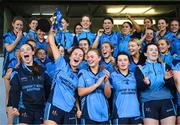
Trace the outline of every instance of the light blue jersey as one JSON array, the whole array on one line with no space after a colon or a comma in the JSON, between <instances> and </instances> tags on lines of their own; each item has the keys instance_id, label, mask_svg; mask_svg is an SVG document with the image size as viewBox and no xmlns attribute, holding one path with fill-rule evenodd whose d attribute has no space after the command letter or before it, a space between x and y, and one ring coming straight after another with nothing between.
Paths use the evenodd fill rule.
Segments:
<instances>
[{"instance_id":1,"label":"light blue jersey","mask_svg":"<svg viewBox=\"0 0 180 125\"><path fill-rule=\"evenodd\" d=\"M131 35L133 34L128 33L128 34L124 36L125 35L121 35L119 44L118 48L119 46L119 52L125 52L129 54L130 56L130 53L128 49L128 44L131 39Z\"/></svg>"},{"instance_id":2,"label":"light blue jersey","mask_svg":"<svg viewBox=\"0 0 180 125\"><path fill-rule=\"evenodd\" d=\"M137 94L136 80L134 76L134 73L130 72L125 76L119 71L114 71L111 75L110 77L111 81L111 85L113 86L113 90L114 94L113 99L113 118L127 118L140 116L140 112L138 99ZM117 117L116 115L117 113Z\"/></svg>"},{"instance_id":3,"label":"light blue jersey","mask_svg":"<svg viewBox=\"0 0 180 125\"><path fill-rule=\"evenodd\" d=\"M34 40L37 39L37 33L34 31L30 29L28 33L26 34L28 39L30 39L30 38Z\"/></svg>"},{"instance_id":4,"label":"light blue jersey","mask_svg":"<svg viewBox=\"0 0 180 125\"><path fill-rule=\"evenodd\" d=\"M70 66L65 60L63 56L62 58L61 55L55 62L55 68L53 80L53 86L51 94L49 101L51 101L52 104L62 110L68 112L70 112L75 105L75 90L77 89L78 83L78 78L77 73L73 72L73 71Z\"/></svg>"},{"instance_id":5,"label":"light blue jersey","mask_svg":"<svg viewBox=\"0 0 180 125\"><path fill-rule=\"evenodd\" d=\"M111 73L115 71L115 69L113 65L112 61L111 61L107 63L103 60L100 61L100 66L103 66L105 68Z\"/></svg>"},{"instance_id":6,"label":"light blue jersey","mask_svg":"<svg viewBox=\"0 0 180 125\"><path fill-rule=\"evenodd\" d=\"M83 112L83 116L87 116L88 115L91 121L92 120L97 122L101 122L108 121L109 117L108 106L107 100L104 94L104 82L102 82L100 86L95 90L91 93L86 96L82 97L81 102L81 111ZM78 89L79 88L83 88L88 87L96 83L98 79L104 75L104 71L100 71L96 74L93 73L89 70L91 69L86 70L82 69L82 71L81 69L78 75L79 79ZM85 108L87 108L87 112L86 113Z\"/></svg>"},{"instance_id":7,"label":"light blue jersey","mask_svg":"<svg viewBox=\"0 0 180 125\"><path fill-rule=\"evenodd\" d=\"M163 62L167 64L171 67L172 67L173 56L172 56L170 52L169 52L165 54L160 53L160 56Z\"/></svg>"},{"instance_id":8,"label":"light blue jersey","mask_svg":"<svg viewBox=\"0 0 180 125\"><path fill-rule=\"evenodd\" d=\"M141 73L142 71L143 76L148 76L149 80L150 80L150 84L149 88L143 91L141 91L140 96L141 101L144 102L154 100L168 99L173 98L171 94L169 89L165 87L165 79L164 81L165 75L165 65L157 62L153 62L147 61L144 63L146 64L141 67L140 66ZM141 75L138 73L137 75L135 71L135 76Z\"/></svg>"},{"instance_id":9,"label":"light blue jersey","mask_svg":"<svg viewBox=\"0 0 180 125\"><path fill-rule=\"evenodd\" d=\"M83 31L82 33L77 36L77 40L80 41L80 39L86 38L90 41L90 45L92 45L93 44L95 39L96 39L96 35L95 34L91 32L87 32Z\"/></svg>"},{"instance_id":10,"label":"light blue jersey","mask_svg":"<svg viewBox=\"0 0 180 125\"><path fill-rule=\"evenodd\" d=\"M47 50L47 44L45 39L41 42L37 39L35 39L36 43L37 49L41 48L45 50L47 53L48 48Z\"/></svg>"},{"instance_id":11,"label":"light blue jersey","mask_svg":"<svg viewBox=\"0 0 180 125\"><path fill-rule=\"evenodd\" d=\"M99 40L99 46L101 49L101 45L105 42L109 42L113 45L114 49L113 53L113 57L117 57L118 51L119 53L119 47L118 49L119 46L121 35L119 32L112 32L112 33L108 35L108 34L103 33Z\"/></svg>"},{"instance_id":12,"label":"light blue jersey","mask_svg":"<svg viewBox=\"0 0 180 125\"><path fill-rule=\"evenodd\" d=\"M58 32L55 36L56 43L59 45L61 45L66 49L68 49L72 47L74 40L74 35L72 33L68 32L63 32L61 35L60 32Z\"/></svg>"},{"instance_id":13,"label":"light blue jersey","mask_svg":"<svg viewBox=\"0 0 180 125\"><path fill-rule=\"evenodd\" d=\"M5 75L5 74L7 70L7 69L11 67L11 68L15 68L15 67L18 62L17 56L16 55L16 51L19 50L22 45L28 40L26 36L23 36L18 43L14 49L10 52L7 51L5 47L3 48L4 54L3 70L3 75ZM16 36L13 32L6 32L8 33L4 33L3 36L3 42L4 46L6 44L11 44L15 41L17 37Z\"/></svg>"}]
</instances>

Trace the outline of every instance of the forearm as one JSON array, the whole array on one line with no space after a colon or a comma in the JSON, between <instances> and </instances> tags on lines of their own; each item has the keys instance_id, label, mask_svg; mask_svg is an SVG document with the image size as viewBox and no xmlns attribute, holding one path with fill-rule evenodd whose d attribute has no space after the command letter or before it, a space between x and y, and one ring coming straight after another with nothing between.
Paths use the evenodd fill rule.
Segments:
<instances>
[{"instance_id":1,"label":"forearm","mask_svg":"<svg viewBox=\"0 0 180 125\"><path fill-rule=\"evenodd\" d=\"M19 39L17 37L16 40L11 44L5 44L5 47L8 52L10 52L14 50L19 41Z\"/></svg>"},{"instance_id":2,"label":"forearm","mask_svg":"<svg viewBox=\"0 0 180 125\"><path fill-rule=\"evenodd\" d=\"M97 48L99 44L100 35L99 37L98 34L92 46L92 48Z\"/></svg>"},{"instance_id":3,"label":"forearm","mask_svg":"<svg viewBox=\"0 0 180 125\"><path fill-rule=\"evenodd\" d=\"M104 92L107 98L110 98L111 94L111 89L109 85L107 84L109 83L105 83L104 90Z\"/></svg>"},{"instance_id":4,"label":"forearm","mask_svg":"<svg viewBox=\"0 0 180 125\"><path fill-rule=\"evenodd\" d=\"M132 23L134 27L135 28L137 33L141 32L141 27L131 18L128 19L132 22Z\"/></svg>"},{"instance_id":5,"label":"forearm","mask_svg":"<svg viewBox=\"0 0 180 125\"><path fill-rule=\"evenodd\" d=\"M50 33L48 37L49 37L49 41L50 47L52 51L54 59L57 60L59 56L60 56L59 51L55 43L54 34L55 33Z\"/></svg>"},{"instance_id":6,"label":"forearm","mask_svg":"<svg viewBox=\"0 0 180 125\"><path fill-rule=\"evenodd\" d=\"M84 96L91 93L95 90L97 89L98 85L96 83L88 87L82 88L78 88L78 92L79 96Z\"/></svg>"}]
</instances>

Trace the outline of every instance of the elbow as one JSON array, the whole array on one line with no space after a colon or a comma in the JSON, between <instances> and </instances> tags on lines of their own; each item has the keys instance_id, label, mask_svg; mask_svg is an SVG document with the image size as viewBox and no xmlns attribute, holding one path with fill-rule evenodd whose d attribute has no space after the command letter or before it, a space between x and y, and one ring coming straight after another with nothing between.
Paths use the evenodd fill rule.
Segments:
<instances>
[{"instance_id":1,"label":"elbow","mask_svg":"<svg viewBox=\"0 0 180 125\"><path fill-rule=\"evenodd\" d=\"M6 47L7 52L11 52L12 50L13 49L7 48Z\"/></svg>"},{"instance_id":2,"label":"elbow","mask_svg":"<svg viewBox=\"0 0 180 125\"><path fill-rule=\"evenodd\" d=\"M109 94L106 94L106 98L110 98L111 97L111 93L107 93Z\"/></svg>"},{"instance_id":3,"label":"elbow","mask_svg":"<svg viewBox=\"0 0 180 125\"><path fill-rule=\"evenodd\" d=\"M111 96L111 90L109 90L105 92L105 94L106 98L110 98Z\"/></svg>"},{"instance_id":4,"label":"elbow","mask_svg":"<svg viewBox=\"0 0 180 125\"><path fill-rule=\"evenodd\" d=\"M84 96L84 92L83 92L82 88L78 88L78 94L80 97Z\"/></svg>"}]
</instances>

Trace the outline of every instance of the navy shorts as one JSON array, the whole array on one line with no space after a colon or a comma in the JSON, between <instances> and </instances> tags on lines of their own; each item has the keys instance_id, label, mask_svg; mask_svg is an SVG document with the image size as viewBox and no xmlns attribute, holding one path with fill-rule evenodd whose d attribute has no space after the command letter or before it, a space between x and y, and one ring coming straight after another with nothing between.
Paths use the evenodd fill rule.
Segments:
<instances>
[{"instance_id":1,"label":"navy shorts","mask_svg":"<svg viewBox=\"0 0 180 125\"><path fill-rule=\"evenodd\" d=\"M82 118L81 121L81 125L88 125L92 124L93 125L98 125L96 124L101 125L109 125L111 123L109 121L99 122L94 121L89 119L86 119Z\"/></svg>"},{"instance_id":2,"label":"navy shorts","mask_svg":"<svg viewBox=\"0 0 180 125\"><path fill-rule=\"evenodd\" d=\"M51 104L52 103L47 103L46 105L44 117L44 120L51 120L57 123L58 124L77 124L76 110L75 106L70 112L66 112Z\"/></svg>"},{"instance_id":3,"label":"navy shorts","mask_svg":"<svg viewBox=\"0 0 180 125\"><path fill-rule=\"evenodd\" d=\"M145 118L150 118L154 119L159 120L172 116L175 116L176 115L176 111L175 106L172 100L173 99L164 99L162 100L156 100L148 101L142 104L142 110L144 119Z\"/></svg>"},{"instance_id":4,"label":"navy shorts","mask_svg":"<svg viewBox=\"0 0 180 125\"><path fill-rule=\"evenodd\" d=\"M177 116L180 116L180 106L177 106Z\"/></svg>"},{"instance_id":5,"label":"navy shorts","mask_svg":"<svg viewBox=\"0 0 180 125\"><path fill-rule=\"evenodd\" d=\"M125 118L121 118L113 119L113 125L117 125L121 124L124 125L128 125L132 124L135 125L142 124L142 117L138 116L138 117Z\"/></svg>"},{"instance_id":6,"label":"navy shorts","mask_svg":"<svg viewBox=\"0 0 180 125\"><path fill-rule=\"evenodd\" d=\"M19 119L19 123L32 124L42 124L43 122L43 111L32 111L21 108L20 107L19 114L20 112Z\"/></svg>"}]
</instances>

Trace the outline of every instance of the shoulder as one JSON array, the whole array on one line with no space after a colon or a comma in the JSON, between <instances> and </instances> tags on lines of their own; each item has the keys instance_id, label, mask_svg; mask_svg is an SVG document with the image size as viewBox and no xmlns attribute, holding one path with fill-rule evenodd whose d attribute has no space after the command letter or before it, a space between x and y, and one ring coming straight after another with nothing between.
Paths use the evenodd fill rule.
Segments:
<instances>
[{"instance_id":1,"label":"shoulder","mask_svg":"<svg viewBox=\"0 0 180 125\"><path fill-rule=\"evenodd\" d=\"M87 70L83 69L81 69L78 73L78 78L79 78L84 75L87 74Z\"/></svg>"}]
</instances>

